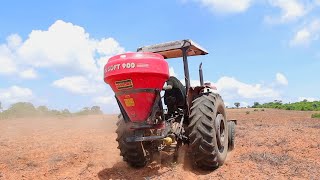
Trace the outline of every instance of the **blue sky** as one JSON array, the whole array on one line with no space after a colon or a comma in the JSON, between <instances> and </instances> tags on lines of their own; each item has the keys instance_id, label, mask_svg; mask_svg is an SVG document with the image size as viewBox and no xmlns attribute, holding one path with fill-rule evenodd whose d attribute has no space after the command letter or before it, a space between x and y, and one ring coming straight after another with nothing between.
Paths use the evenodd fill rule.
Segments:
<instances>
[{"instance_id":1,"label":"blue sky","mask_svg":"<svg viewBox=\"0 0 320 180\"><path fill-rule=\"evenodd\" d=\"M209 51L209 55L190 58L190 73L194 84L198 84L198 63L203 62L205 80L214 83L222 95L227 105L232 106L234 102L241 102L242 106L251 105L256 101L263 102L272 101L278 99L288 102L298 101L303 99L314 100L319 100L320 54L320 0L211 0L117 1L19 1L11 0L1 2L0 11L0 100L5 108L10 104L19 101L29 101L37 105L45 104L52 108L62 109L67 108L75 111L85 106L100 105L105 112L117 112L117 107L113 99L113 94L108 85L104 84L102 74L102 67L112 55L129 51L135 51L139 46L190 38L203 46ZM181 60L175 59L169 59L171 73L183 80L183 68Z\"/></svg>"}]
</instances>

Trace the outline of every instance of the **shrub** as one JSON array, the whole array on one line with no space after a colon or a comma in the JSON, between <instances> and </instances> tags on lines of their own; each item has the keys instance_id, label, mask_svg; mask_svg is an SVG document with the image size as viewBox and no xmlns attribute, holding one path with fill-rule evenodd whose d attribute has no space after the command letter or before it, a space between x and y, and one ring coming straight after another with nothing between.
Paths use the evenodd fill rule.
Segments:
<instances>
[{"instance_id":1,"label":"shrub","mask_svg":"<svg viewBox=\"0 0 320 180\"><path fill-rule=\"evenodd\" d=\"M250 114L250 112L248 111L246 111L246 114Z\"/></svg>"},{"instance_id":2,"label":"shrub","mask_svg":"<svg viewBox=\"0 0 320 180\"><path fill-rule=\"evenodd\" d=\"M288 106L284 108L286 109L284 110L292 110L292 108Z\"/></svg>"},{"instance_id":3,"label":"shrub","mask_svg":"<svg viewBox=\"0 0 320 180\"><path fill-rule=\"evenodd\" d=\"M312 114L311 117L312 118L320 118L320 113L314 113L316 114Z\"/></svg>"},{"instance_id":4,"label":"shrub","mask_svg":"<svg viewBox=\"0 0 320 180\"><path fill-rule=\"evenodd\" d=\"M239 108L240 107L240 103L239 102L235 102L234 104L236 108Z\"/></svg>"},{"instance_id":5,"label":"shrub","mask_svg":"<svg viewBox=\"0 0 320 180\"><path fill-rule=\"evenodd\" d=\"M261 109L261 111L265 111L265 109Z\"/></svg>"},{"instance_id":6,"label":"shrub","mask_svg":"<svg viewBox=\"0 0 320 180\"><path fill-rule=\"evenodd\" d=\"M258 109L254 109L254 111L258 111Z\"/></svg>"}]
</instances>

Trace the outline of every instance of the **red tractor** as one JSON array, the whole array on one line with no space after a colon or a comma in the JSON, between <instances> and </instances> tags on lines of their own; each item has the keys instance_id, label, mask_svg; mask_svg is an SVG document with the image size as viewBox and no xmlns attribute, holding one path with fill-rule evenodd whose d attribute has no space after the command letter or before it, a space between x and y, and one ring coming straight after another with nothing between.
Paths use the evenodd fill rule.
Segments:
<instances>
[{"instance_id":1,"label":"red tractor","mask_svg":"<svg viewBox=\"0 0 320 180\"><path fill-rule=\"evenodd\" d=\"M191 158L195 165L203 169L215 169L223 164L229 151L233 149L234 145L235 120L226 120L226 112L224 103L220 95L214 92L215 88L208 83L203 83L202 62L199 67L200 85L195 87L190 86L189 70L187 56L205 55L209 53L191 40L183 40L164 43L138 48L137 52L121 54L110 58L104 69L104 81L109 84L115 93L115 97L118 103L121 113L118 117L119 119L116 132L121 156L130 166L137 167L143 167L152 160L152 155L161 151L174 151L174 157L178 157L178 148L185 144L189 144ZM169 69L168 64L164 59L174 58L183 57L185 81L185 86L175 77L169 75Z\"/></svg>"}]
</instances>

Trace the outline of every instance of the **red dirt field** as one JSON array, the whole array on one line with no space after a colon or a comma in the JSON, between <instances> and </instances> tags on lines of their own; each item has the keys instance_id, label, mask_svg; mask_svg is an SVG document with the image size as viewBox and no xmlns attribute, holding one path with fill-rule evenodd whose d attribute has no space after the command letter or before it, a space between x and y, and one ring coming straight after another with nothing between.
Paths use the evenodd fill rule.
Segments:
<instances>
[{"instance_id":1,"label":"red dirt field","mask_svg":"<svg viewBox=\"0 0 320 180\"><path fill-rule=\"evenodd\" d=\"M229 109L228 118L238 119L238 124L236 128L236 145L235 150L228 154L227 160L223 166L214 171L202 171L192 167L188 157L188 149L186 145L181 148L181 155L176 163L172 161L172 155L163 153L153 162L145 168L137 169L129 167L122 161L117 148L115 129L116 120L117 116L109 115L66 118L28 118L0 120L0 179L185 179L309 179L320 179L320 119L310 119L312 112L306 112L275 110L255 111L251 109ZM246 111L251 112L246 115Z\"/></svg>"}]
</instances>

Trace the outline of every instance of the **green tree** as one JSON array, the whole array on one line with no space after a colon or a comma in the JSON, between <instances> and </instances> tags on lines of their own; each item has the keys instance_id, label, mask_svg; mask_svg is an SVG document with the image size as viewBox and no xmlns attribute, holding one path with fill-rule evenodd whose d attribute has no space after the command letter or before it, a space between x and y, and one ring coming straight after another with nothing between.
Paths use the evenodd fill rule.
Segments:
<instances>
[{"instance_id":1,"label":"green tree","mask_svg":"<svg viewBox=\"0 0 320 180\"><path fill-rule=\"evenodd\" d=\"M37 111L41 113L46 114L50 111L49 110L46 106L39 106L37 109Z\"/></svg>"},{"instance_id":2,"label":"green tree","mask_svg":"<svg viewBox=\"0 0 320 180\"><path fill-rule=\"evenodd\" d=\"M81 110L84 111L89 112L90 110L90 108L89 107L85 107Z\"/></svg>"},{"instance_id":3,"label":"green tree","mask_svg":"<svg viewBox=\"0 0 320 180\"><path fill-rule=\"evenodd\" d=\"M100 106L92 106L91 109L91 113L96 114L102 114L102 112Z\"/></svg>"},{"instance_id":4,"label":"green tree","mask_svg":"<svg viewBox=\"0 0 320 180\"><path fill-rule=\"evenodd\" d=\"M70 114L70 111L68 109L64 109L63 111L62 109L62 113L65 114Z\"/></svg>"},{"instance_id":5,"label":"green tree","mask_svg":"<svg viewBox=\"0 0 320 180\"><path fill-rule=\"evenodd\" d=\"M258 102L254 102L254 105L251 107L256 108L261 105L260 104L259 102Z\"/></svg>"},{"instance_id":6,"label":"green tree","mask_svg":"<svg viewBox=\"0 0 320 180\"><path fill-rule=\"evenodd\" d=\"M63 109L61 112L62 115L65 116L71 116L72 115L70 111L67 109Z\"/></svg>"},{"instance_id":7,"label":"green tree","mask_svg":"<svg viewBox=\"0 0 320 180\"><path fill-rule=\"evenodd\" d=\"M83 109L78 112L74 113L77 115L89 115L90 113L90 108L88 107L84 107Z\"/></svg>"},{"instance_id":8,"label":"green tree","mask_svg":"<svg viewBox=\"0 0 320 180\"><path fill-rule=\"evenodd\" d=\"M239 102L235 102L234 104L238 109L240 107L240 103Z\"/></svg>"},{"instance_id":9,"label":"green tree","mask_svg":"<svg viewBox=\"0 0 320 180\"><path fill-rule=\"evenodd\" d=\"M274 100L274 103L277 104L282 104L282 100Z\"/></svg>"},{"instance_id":10,"label":"green tree","mask_svg":"<svg viewBox=\"0 0 320 180\"><path fill-rule=\"evenodd\" d=\"M57 110L53 109L54 110L50 110L49 113L50 115L55 116L60 116L61 114L61 112Z\"/></svg>"},{"instance_id":11,"label":"green tree","mask_svg":"<svg viewBox=\"0 0 320 180\"><path fill-rule=\"evenodd\" d=\"M26 102L17 102L19 103L12 104L9 108L9 109L5 111L8 115L9 116L18 117L31 116L36 114L37 113L36 109L33 105L33 104Z\"/></svg>"}]
</instances>

